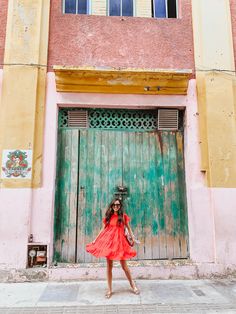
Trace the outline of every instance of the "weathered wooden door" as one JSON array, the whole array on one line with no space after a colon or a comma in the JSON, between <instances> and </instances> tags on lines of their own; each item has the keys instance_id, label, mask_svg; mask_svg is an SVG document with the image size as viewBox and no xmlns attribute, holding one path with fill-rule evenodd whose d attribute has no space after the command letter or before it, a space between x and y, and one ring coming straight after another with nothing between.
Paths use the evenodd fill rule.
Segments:
<instances>
[{"instance_id":1,"label":"weathered wooden door","mask_svg":"<svg viewBox=\"0 0 236 314\"><path fill-rule=\"evenodd\" d=\"M102 225L101 221L108 204L111 200L118 185L128 186L128 196L125 200L125 210L131 218L131 225L134 233L142 243L136 247L138 252L137 259L147 259L188 258L188 240L183 151L183 131L149 131L145 132L92 129L60 129L59 134L57 183L55 221L55 259L62 262L89 262L97 260L85 252L85 245L94 239Z\"/></svg>"}]
</instances>

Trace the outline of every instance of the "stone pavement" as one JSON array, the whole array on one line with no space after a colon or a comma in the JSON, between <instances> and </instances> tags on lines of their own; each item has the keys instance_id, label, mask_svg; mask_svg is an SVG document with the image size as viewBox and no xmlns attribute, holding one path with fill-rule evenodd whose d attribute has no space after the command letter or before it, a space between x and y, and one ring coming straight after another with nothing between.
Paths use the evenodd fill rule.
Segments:
<instances>
[{"instance_id":1,"label":"stone pavement","mask_svg":"<svg viewBox=\"0 0 236 314\"><path fill-rule=\"evenodd\" d=\"M126 314L133 313L137 314L146 313L220 313L236 313L236 280L230 279L216 280L137 280L136 283L141 291L140 295L134 295L129 288L128 282L123 280L114 280L113 285L114 295L108 300L104 298L106 287L106 281L47 282L25 283L0 283L0 314L14 314L53 313L57 314L72 313L79 313L84 314L91 313L95 314L108 313L121 313Z\"/></svg>"}]
</instances>

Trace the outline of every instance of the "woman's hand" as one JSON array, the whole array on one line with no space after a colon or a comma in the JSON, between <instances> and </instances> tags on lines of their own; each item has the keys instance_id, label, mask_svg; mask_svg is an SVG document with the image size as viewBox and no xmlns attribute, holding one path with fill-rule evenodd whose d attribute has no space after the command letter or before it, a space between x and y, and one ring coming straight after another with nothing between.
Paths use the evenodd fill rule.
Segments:
<instances>
[{"instance_id":1,"label":"woman's hand","mask_svg":"<svg viewBox=\"0 0 236 314\"><path fill-rule=\"evenodd\" d=\"M142 243L137 239L135 237L129 224L128 222L127 225L126 225L128 229L131 236L133 242L137 244L138 244Z\"/></svg>"}]
</instances>

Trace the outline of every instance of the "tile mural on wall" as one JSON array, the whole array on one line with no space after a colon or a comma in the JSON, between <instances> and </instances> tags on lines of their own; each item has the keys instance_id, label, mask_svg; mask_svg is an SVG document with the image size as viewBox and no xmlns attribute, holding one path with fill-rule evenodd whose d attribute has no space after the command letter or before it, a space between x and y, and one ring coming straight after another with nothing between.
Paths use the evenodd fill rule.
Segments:
<instances>
[{"instance_id":1,"label":"tile mural on wall","mask_svg":"<svg viewBox=\"0 0 236 314\"><path fill-rule=\"evenodd\" d=\"M30 179L32 174L32 150L21 150L18 149L14 150L3 150L2 161L1 174L1 178L6 179Z\"/></svg>"}]
</instances>

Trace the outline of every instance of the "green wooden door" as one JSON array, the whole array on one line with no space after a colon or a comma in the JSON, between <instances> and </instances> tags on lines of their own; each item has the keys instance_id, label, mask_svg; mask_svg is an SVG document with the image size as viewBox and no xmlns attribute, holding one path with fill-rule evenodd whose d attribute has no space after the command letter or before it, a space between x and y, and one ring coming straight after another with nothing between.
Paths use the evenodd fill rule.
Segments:
<instances>
[{"instance_id":1,"label":"green wooden door","mask_svg":"<svg viewBox=\"0 0 236 314\"><path fill-rule=\"evenodd\" d=\"M101 221L107 206L113 196L115 189L118 185L128 186L128 196L125 201L125 208L127 213L131 218L131 225L134 232L142 243L136 247L138 252L137 259L157 259L188 258L188 242L187 219L183 153L183 134L180 130L175 132L165 131L155 131L143 132L87 129L83 130L75 129L60 129L59 134L57 181L55 220L55 259L62 262L91 262L97 260L85 251L85 244L93 240L102 226Z\"/></svg>"}]
</instances>

